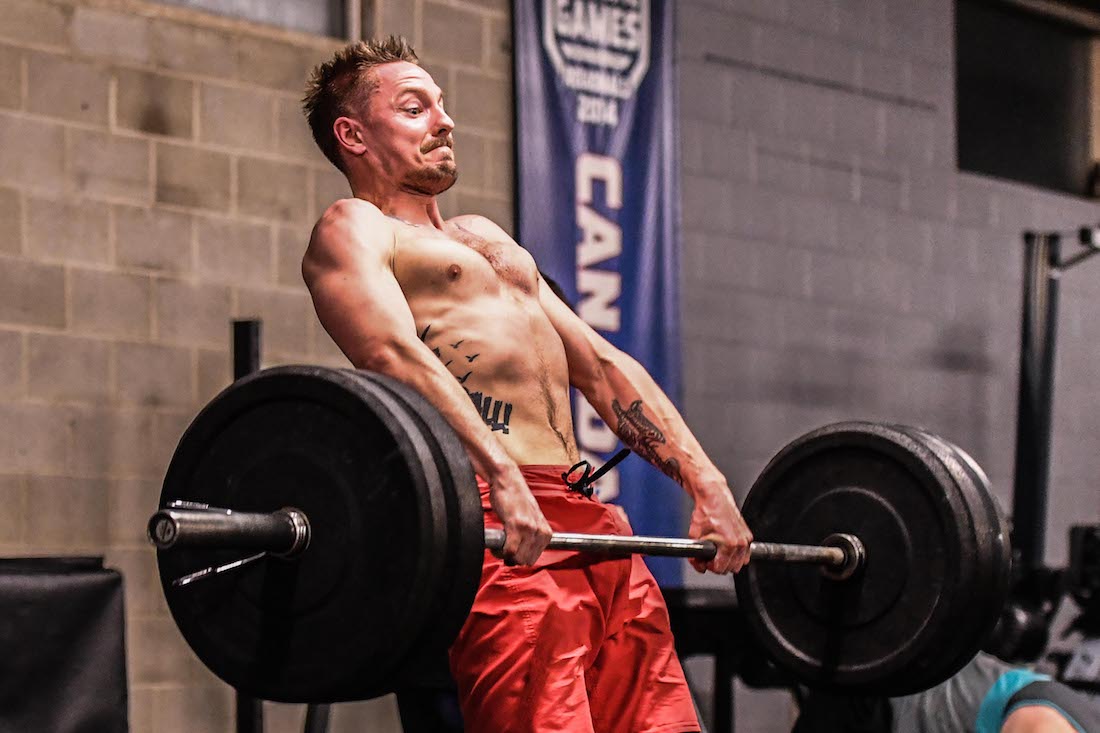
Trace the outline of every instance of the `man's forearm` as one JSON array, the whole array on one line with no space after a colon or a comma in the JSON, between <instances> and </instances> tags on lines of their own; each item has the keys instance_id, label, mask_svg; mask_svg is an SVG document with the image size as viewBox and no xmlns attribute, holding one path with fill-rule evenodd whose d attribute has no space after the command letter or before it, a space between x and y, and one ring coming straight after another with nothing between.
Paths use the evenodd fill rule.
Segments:
<instances>
[{"instance_id":1,"label":"man's forearm","mask_svg":"<svg viewBox=\"0 0 1100 733\"><path fill-rule=\"evenodd\" d=\"M693 496L717 481L724 485L725 481L717 467L711 462L671 401L643 367L632 358L620 352L614 359L604 362L600 379L584 391L588 400L608 425L629 448L680 484Z\"/></svg>"}]
</instances>

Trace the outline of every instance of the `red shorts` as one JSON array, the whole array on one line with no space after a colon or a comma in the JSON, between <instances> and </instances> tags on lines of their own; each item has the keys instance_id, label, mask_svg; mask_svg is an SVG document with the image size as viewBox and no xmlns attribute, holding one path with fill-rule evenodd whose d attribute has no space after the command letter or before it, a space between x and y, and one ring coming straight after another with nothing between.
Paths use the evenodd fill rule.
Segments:
<instances>
[{"instance_id":1,"label":"red shorts","mask_svg":"<svg viewBox=\"0 0 1100 733\"><path fill-rule=\"evenodd\" d=\"M480 585L470 615L450 651L450 665L457 684L466 733L612 733L680 733L700 729L680 662L676 657L667 611L660 590L640 556L613 560L569 551L545 551L533 567L509 567L486 551ZM633 532L616 511L592 498L567 490L562 479L563 466L523 466L522 471L553 531L629 535ZM502 523L490 508L487 485L478 479L487 526L499 527Z\"/></svg>"}]
</instances>

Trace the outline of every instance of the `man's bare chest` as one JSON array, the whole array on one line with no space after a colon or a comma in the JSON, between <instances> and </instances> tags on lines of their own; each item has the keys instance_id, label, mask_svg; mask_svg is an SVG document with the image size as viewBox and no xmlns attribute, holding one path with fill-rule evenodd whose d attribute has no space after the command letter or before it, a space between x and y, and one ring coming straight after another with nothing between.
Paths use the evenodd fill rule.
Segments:
<instances>
[{"instance_id":1,"label":"man's bare chest","mask_svg":"<svg viewBox=\"0 0 1100 733\"><path fill-rule=\"evenodd\" d=\"M453 227L444 232L418 233L399 239L395 247L394 265L396 277L408 297L424 291L438 294L449 293L490 294L506 290L532 296L537 294L538 271L533 259L527 251L510 241L496 241L481 237L457 227Z\"/></svg>"}]
</instances>

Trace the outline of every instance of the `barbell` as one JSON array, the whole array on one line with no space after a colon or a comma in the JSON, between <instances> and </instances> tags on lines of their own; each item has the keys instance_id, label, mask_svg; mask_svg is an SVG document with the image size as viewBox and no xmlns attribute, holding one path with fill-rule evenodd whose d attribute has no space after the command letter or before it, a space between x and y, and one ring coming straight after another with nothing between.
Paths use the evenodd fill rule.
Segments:
<instances>
[{"instance_id":1,"label":"barbell","mask_svg":"<svg viewBox=\"0 0 1100 733\"><path fill-rule=\"evenodd\" d=\"M287 702L325 703L370 698L418 683L427 663L443 654L463 624L478 586L485 552L503 548L503 531L485 526L474 474L459 439L427 401L397 381L371 372L310 367L277 367L246 377L226 389L199 413L180 441L165 476L160 509L148 521L168 606L187 643L215 674L252 697ZM748 494L741 511L755 534L750 563L735 579L742 615L775 661L810 686L896 696L927 688L949 677L969 660L992 628L1007 594L1010 557L1006 526L981 469L961 448L922 430L901 426L849 421L821 428L793 440L768 463ZM710 559L717 549L711 541L555 533L549 548L594 553L593 563L633 553Z\"/></svg>"}]
</instances>

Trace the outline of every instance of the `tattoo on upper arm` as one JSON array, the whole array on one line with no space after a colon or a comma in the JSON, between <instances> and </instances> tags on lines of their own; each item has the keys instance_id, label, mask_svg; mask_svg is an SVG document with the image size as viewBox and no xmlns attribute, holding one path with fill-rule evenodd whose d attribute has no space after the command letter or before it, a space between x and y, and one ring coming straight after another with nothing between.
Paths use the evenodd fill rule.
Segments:
<instances>
[{"instance_id":1,"label":"tattoo on upper arm","mask_svg":"<svg viewBox=\"0 0 1100 733\"><path fill-rule=\"evenodd\" d=\"M641 400L635 400L625 410L618 401L613 399L612 408L617 418L616 432L625 443L641 456L678 483L683 483L679 462L674 458L662 458L657 452L657 447L666 444L667 440L662 432L643 412L643 404Z\"/></svg>"}]
</instances>

